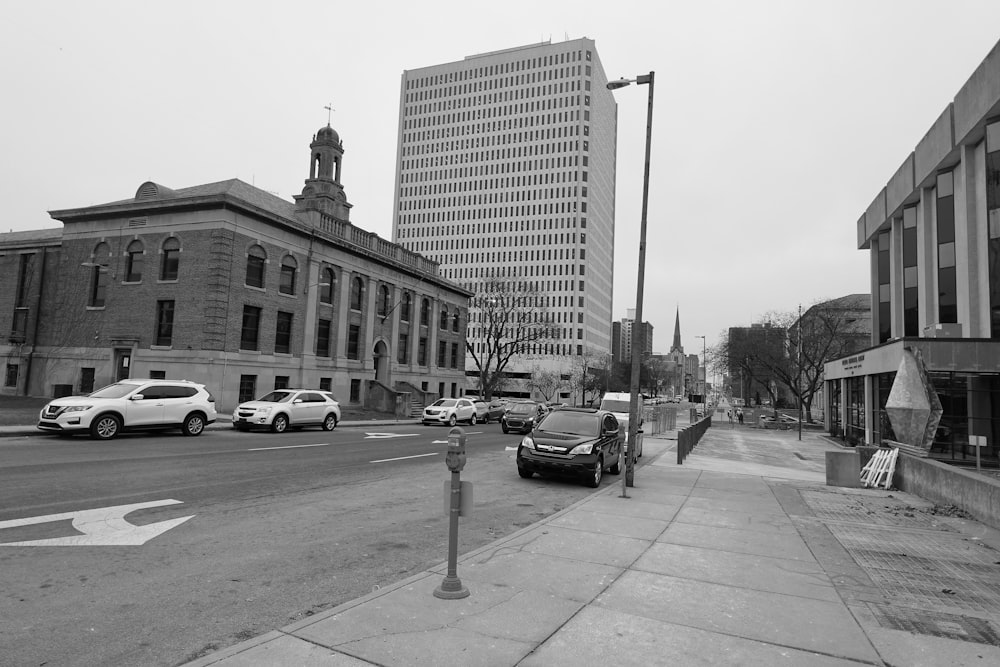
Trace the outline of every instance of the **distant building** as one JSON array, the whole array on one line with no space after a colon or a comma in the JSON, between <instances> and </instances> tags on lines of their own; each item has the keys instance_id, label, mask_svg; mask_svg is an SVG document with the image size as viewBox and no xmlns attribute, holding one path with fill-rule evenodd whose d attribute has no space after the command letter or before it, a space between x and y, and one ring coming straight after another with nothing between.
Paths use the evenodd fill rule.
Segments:
<instances>
[{"instance_id":1,"label":"distant building","mask_svg":"<svg viewBox=\"0 0 1000 667\"><path fill-rule=\"evenodd\" d=\"M949 461L972 461L978 456L989 465L996 466L1000 449L1000 191L1000 43L988 55L928 129L857 222L857 247L870 250L873 327L868 349L826 363L827 429L851 443L877 444L892 434L884 407L906 349L919 353L944 411L929 455Z\"/></svg>"},{"instance_id":2,"label":"distant building","mask_svg":"<svg viewBox=\"0 0 1000 667\"><path fill-rule=\"evenodd\" d=\"M578 39L555 43L548 42L468 56L462 60L404 71L401 80L393 228L393 241L440 263L443 276L478 294L493 279L515 286L528 286L540 299L539 309L551 315L555 329L553 338L535 343L512 360L509 374L521 387L506 387L505 393L525 392L532 367L568 372L580 355L605 354L612 348L611 323L614 247L617 109L593 40ZM485 331L475 308L470 314L469 342L480 347ZM476 371L471 356L466 362L472 384Z\"/></svg>"},{"instance_id":3,"label":"distant building","mask_svg":"<svg viewBox=\"0 0 1000 667\"><path fill-rule=\"evenodd\" d=\"M613 340L612 351L615 360L621 363L630 363L632 356L632 345L633 329L638 328L638 342L641 358L647 358L652 354L653 344L653 326L648 322L637 324L635 320L635 309L626 309L627 316L619 322L613 323L613 330L617 335L617 340Z\"/></svg>"},{"instance_id":4,"label":"distant building","mask_svg":"<svg viewBox=\"0 0 1000 667\"><path fill-rule=\"evenodd\" d=\"M341 181L343 149L339 136L329 125L319 130L309 147L310 170L301 194L291 203L236 179L174 190L153 182L142 183L133 197L105 204L50 212L63 229L0 234L0 281L11 288L0 292L0 357L6 358L2 393L44 396L83 393L126 377L183 378L205 383L224 410L273 388L297 386L332 390L343 403L375 402L392 410L396 394L404 391L420 402L437 395L460 396L464 381L464 350L469 292L440 276L437 263L350 224L350 210Z\"/></svg>"}]
</instances>

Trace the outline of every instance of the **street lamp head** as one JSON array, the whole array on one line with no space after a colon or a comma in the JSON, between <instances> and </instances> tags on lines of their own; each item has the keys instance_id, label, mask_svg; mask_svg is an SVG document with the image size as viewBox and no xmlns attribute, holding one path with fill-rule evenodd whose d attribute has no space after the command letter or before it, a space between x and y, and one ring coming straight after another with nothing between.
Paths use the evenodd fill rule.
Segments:
<instances>
[{"instance_id":1,"label":"street lamp head","mask_svg":"<svg viewBox=\"0 0 1000 667\"><path fill-rule=\"evenodd\" d=\"M616 81L610 81L607 83L607 87L609 90L613 90L625 87L633 83L633 80L625 79L623 78Z\"/></svg>"}]
</instances>

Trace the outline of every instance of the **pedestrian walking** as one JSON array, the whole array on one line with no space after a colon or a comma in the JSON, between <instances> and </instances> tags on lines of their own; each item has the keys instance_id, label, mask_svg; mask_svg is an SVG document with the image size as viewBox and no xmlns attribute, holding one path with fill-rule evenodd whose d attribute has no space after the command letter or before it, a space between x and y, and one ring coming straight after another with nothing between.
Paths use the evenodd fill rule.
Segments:
<instances>
[{"instance_id":1,"label":"pedestrian walking","mask_svg":"<svg viewBox=\"0 0 1000 667\"><path fill-rule=\"evenodd\" d=\"M742 425L744 424L744 415L742 409L743 408L737 408L737 416L739 424Z\"/></svg>"}]
</instances>

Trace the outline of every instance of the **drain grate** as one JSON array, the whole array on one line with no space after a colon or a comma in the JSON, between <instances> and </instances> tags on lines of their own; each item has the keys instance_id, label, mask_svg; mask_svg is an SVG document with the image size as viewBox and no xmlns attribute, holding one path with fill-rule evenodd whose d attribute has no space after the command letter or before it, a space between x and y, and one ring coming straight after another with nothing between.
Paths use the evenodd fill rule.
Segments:
<instances>
[{"instance_id":1,"label":"drain grate","mask_svg":"<svg viewBox=\"0 0 1000 667\"><path fill-rule=\"evenodd\" d=\"M901 530L887 530L873 526L831 523L826 526L848 550L865 549L920 557L990 565L1000 560L1000 553L980 542L974 542L958 534L941 531L929 532L917 532Z\"/></svg>"},{"instance_id":2,"label":"drain grate","mask_svg":"<svg viewBox=\"0 0 1000 667\"><path fill-rule=\"evenodd\" d=\"M932 574L940 574L965 580L1000 584L1000 565L962 562L955 560L906 555L871 549L850 549L851 554L859 565L864 568L876 568L892 570L906 569L914 573Z\"/></svg>"},{"instance_id":3,"label":"drain grate","mask_svg":"<svg viewBox=\"0 0 1000 667\"><path fill-rule=\"evenodd\" d=\"M987 620L959 615L940 613L930 613L919 610L873 604L868 605L877 621L883 627L925 635L996 646L1000 646L1000 635L995 625Z\"/></svg>"},{"instance_id":4,"label":"drain grate","mask_svg":"<svg viewBox=\"0 0 1000 667\"><path fill-rule=\"evenodd\" d=\"M896 502L891 499L837 494L813 491L802 491L801 495L816 517L822 519L881 525L952 531L953 530L934 516L915 511L908 505Z\"/></svg>"},{"instance_id":5,"label":"drain grate","mask_svg":"<svg viewBox=\"0 0 1000 667\"><path fill-rule=\"evenodd\" d=\"M907 601L911 604L920 607L945 608L978 612L991 615L1000 614L1000 584L992 584L981 582L972 582L938 575L916 574L911 572L880 569L869 569L868 574L882 591L897 601Z\"/></svg>"}]
</instances>

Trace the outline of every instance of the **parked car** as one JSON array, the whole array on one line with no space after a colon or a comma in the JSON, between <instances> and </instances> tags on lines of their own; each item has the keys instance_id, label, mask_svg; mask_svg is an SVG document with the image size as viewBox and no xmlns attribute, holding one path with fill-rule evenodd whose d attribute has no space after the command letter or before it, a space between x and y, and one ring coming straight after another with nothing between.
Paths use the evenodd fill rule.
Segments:
<instances>
[{"instance_id":1,"label":"parked car","mask_svg":"<svg viewBox=\"0 0 1000 667\"><path fill-rule=\"evenodd\" d=\"M297 429L308 426L319 426L326 431L332 431L341 419L340 405L329 392L304 389L280 389L268 393L258 399L240 404L233 412L233 428L240 430L250 430L254 428L267 428L276 433L284 432L289 428Z\"/></svg>"},{"instance_id":2,"label":"parked car","mask_svg":"<svg viewBox=\"0 0 1000 667\"><path fill-rule=\"evenodd\" d=\"M206 426L214 422L217 416L214 397L200 384L182 380L126 379L102 388L86 396L75 396L56 399L45 405L41 411L37 427L43 431L65 434L88 431L92 438L107 440L114 438L124 431L178 429L186 436L199 436Z\"/></svg>"},{"instance_id":3,"label":"parked car","mask_svg":"<svg viewBox=\"0 0 1000 667\"><path fill-rule=\"evenodd\" d=\"M619 421L608 411L584 408L563 408L548 415L520 443L516 457L518 473L523 478L531 478L534 473L575 476L584 478L589 486L596 488L600 485L605 469L614 474L620 474L624 461Z\"/></svg>"},{"instance_id":4,"label":"parked car","mask_svg":"<svg viewBox=\"0 0 1000 667\"><path fill-rule=\"evenodd\" d=\"M501 417L501 429L505 433L512 431L520 433L529 433L546 413L544 406L532 401L520 401L510 405L507 412Z\"/></svg>"},{"instance_id":5,"label":"parked car","mask_svg":"<svg viewBox=\"0 0 1000 667\"><path fill-rule=\"evenodd\" d=\"M439 399L425 408L422 414L422 421L423 425L434 424L446 424L453 427L458 421L466 421L471 425L477 424L478 418L477 410L472 400L464 398L445 398Z\"/></svg>"},{"instance_id":6,"label":"parked car","mask_svg":"<svg viewBox=\"0 0 1000 667\"><path fill-rule=\"evenodd\" d=\"M628 441L628 430L630 415L631 393L609 392L603 396L600 407L600 409L612 412L618 420L621 426L626 444ZM636 447L635 458L642 457L642 451L643 439L640 433ZM640 430L643 425L643 409L641 403L638 407L639 425Z\"/></svg>"},{"instance_id":7,"label":"parked car","mask_svg":"<svg viewBox=\"0 0 1000 667\"><path fill-rule=\"evenodd\" d=\"M477 415L480 421L487 422L499 420L503 415L505 411L505 402L499 399L494 399L488 402L480 400L475 401L477 409Z\"/></svg>"}]
</instances>

